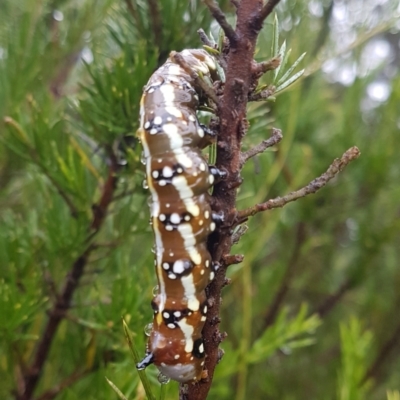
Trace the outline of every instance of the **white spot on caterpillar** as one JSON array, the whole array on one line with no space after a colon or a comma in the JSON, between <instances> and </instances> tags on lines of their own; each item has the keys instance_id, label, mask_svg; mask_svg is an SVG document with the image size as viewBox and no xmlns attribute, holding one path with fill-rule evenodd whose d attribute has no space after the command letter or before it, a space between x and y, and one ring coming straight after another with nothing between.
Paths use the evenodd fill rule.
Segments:
<instances>
[{"instance_id":1,"label":"white spot on caterpillar","mask_svg":"<svg viewBox=\"0 0 400 400\"><path fill-rule=\"evenodd\" d=\"M208 210L207 209L204 213L204 216L207 220L210 216L210 214Z\"/></svg>"},{"instance_id":2,"label":"white spot on caterpillar","mask_svg":"<svg viewBox=\"0 0 400 400\"><path fill-rule=\"evenodd\" d=\"M217 225L213 222L211 222L210 225L210 230L213 231L215 230L216 226Z\"/></svg>"},{"instance_id":3,"label":"white spot on caterpillar","mask_svg":"<svg viewBox=\"0 0 400 400\"><path fill-rule=\"evenodd\" d=\"M203 366L204 366L205 362L206 361L202 361L200 365Z\"/></svg>"},{"instance_id":4,"label":"white spot on caterpillar","mask_svg":"<svg viewBox=\"0 0 400 400\"><path fill-rule=\"evenodd\" d=\"M215 275L214 271L213 273L212 271L210 274L210 281L214 279Z\"/></svg>"},{"instance_id":5,"label":"white spot on caterpillar","mask_svg":"<svg viewBox=\"0 0 400 400\"><path fill-rule=\"evenodd\" d=\"M151 94L152 93L156 90L152 87L150 87L147 92Z\"/></svg>"},{"instance_id":6,"label":"white spot on caterpillar","mask_svg":"<svg viewBox=\"0 0 400 400\"><path fill-rule=\"evenodd\" d=\"M208 310L207 306L205 305L203 309L203 313L206 314Z\"/></svg>"},{"instance_id":7,"label":"white spot on caterpillar","mask_svg":"<svg viewBox=\"0 0 400 400\"><path fill-rule=\"evenodd\" d=\"M174 329L175 327L176 326L172 323L168 323L170 324L167 324L167 327L171 329Z\"/></svg>"},{"instance_id":8,"label":"white spot on caterpillar","mask_svg":"<svg viewBox=\"0 0 400 400\"><path fill-rule=\"evenodd\" d=\"M181 260L179 260L175 262L173 266L173 272L177 274L182 274L180 273L184 272L184 262Z\"/></svg>"},{"instance_id":9,"label":"white spot on caterpillar","mask_svg":"<svg viewBox=\"0 0 400 400\"><path fill-rule=\"evenodd\" d=\"M190 216L189 215L185 215L184 220L186 221L190 221Z\"/></svg>"},{"instance_id":10,"label":"white spot on caterpillar","mask_svg":"<svg viewBox=\"0 0 400 400\"><path fill-rule=\"evenodd\" d=\"M166 215L164 214L160 214L159 216L159 220L163 222L164 221L166 220Z\"/></svg>"},{"instance_id":11,"label":"white spot on caterpillar","mask_svg":"<svg viewBox=\"0 0 400 400\"><path fill-rule=\"evenodd\" d=\"M173 213L172 215L171 213L170 219L171 223L175 224L179 224L181 221L181 219L178 213Z\"/></svg>"},{"instance_id":12,"label":"white spot on caterpillar","mask_svg":"<svg viewBox=\"0 0 400 400\"><path fill-rule=\"evenodd\" d=\"M163 177L168 178L172 177L173 175L173 171L169 166L165 166L162 171Z\"/></svg>"},{"instance_id":13,"label":"white spot on caterpillar","mask_svg":"<svg viewBox=\"0 0 400 400\"><path fill-rule=\"evenodd\" d=\"M204 171L202 172L206 171L206 164L205 163L201 163L199 167L201 171Z\"/></svg>"},{"instance_id":14,"label":"white spot on caterpillar","mask_svg":"<svg viewBox=\"0 0 400 400\"><path fill-rule=\"evenodd\" d=\"M173 226L171 225L166 225L165 228L167 231L173 231Z\"/></svg>"},{"instance_id":15,"label":"white spot on caterpillar","mask_svg":"<svg viewBox=\"0 0 400 400\"><path fill-rule=\"evenodd\" d=\"M155 128L153 128L149 131L150 135L154 135L157 134L158 130Z\"/></svg>"},{"instance_id":16,"label":"white spot on caterpillar","mask_svg":"<svg viewBox=\"0 0 400 400\"><path fill-rule=\"evenodd\" d=\"M178 354L174 356L174 360L175 358L176 360L180 358L180 355Z\"/></svg>"},{"instance_id":17,"label":"white spot on caterpillar","mask_svg":"<svg viewBox=\"0 0 400 400\"><path fill-rule=\"evenodd\" d=\"M209 183L212 184L213 184L215 180L214 175L210 174L209 177Z\"/></svg>"},{"instance_id":18,"label":"white spot on caterpillar","mask_svg":"<svg viewBox=\"0 0 400 400\"><path fill-rule=\"evenodd\" d=\"M202 138L204 137L204 130L202 128L198 128L197 131L198 135Z\"/></svg>"},{"instance_id":19,"label":"white spot on caterpillar","mask_svg":"<svg viewBox=\"0 0 400 400\"><path fill-rule=\"evenodd\" d=\"M196 120L196 117L192 114L189 115L189 120L193 122L197 121Z\"/></svg>"},{"instance_id":20,"label":"white spot on caterpillar","mask_svg":"<svg viewBox=\"0 0 400 400\"><path fill-rule=\"evenodd\" d=\"M203 343L201 343L198 349L200 354L204 353L204 347Z\"/></svg>"},{"instance_id":21,"label":"white spot on caterpillar","mask_svg":"<svg viewBox=\"0 0 400 400\"><path fill-rule=\"evenodd\" d=\"M170 315L168 312L164 312L163 314L164 318L168 318L167 319L171 316Z\"/></svg>"},{"instance_id":22,"label":"white spot on caterpillar","mask_svg":"<svg viewBox=\"0 0 400 400\"><path fill-rule=\"evenodd\" d=\"M204 275L205 271L203 268L200 272L200 275Z\"/></svg>"},{"instance_id":23,"label":"white spot on caterpillar","mask_svg":"<svg viewBox=\"0 0 400 400\"><path fill-rule=\"evenodd\" d=\"M206 319L205 315L204 317L203 315L200 319L201 321L205 321Z\"/></svg>"},{"instance_id":24,"label":"white spot on caterpillar","mask_svg":"<svg viewBox=\"0 0 400 400\"><path fill-rule=\"evenodd\" d=\"M175 317L179 318L181 316L181 312L179 311L175 311L174 314Z\"/></svg>"},{"instance_id":25,"label":"white spot on caterpillar","mask_svg":"<svg viewBox=\"0 0 400 400\"><path fill-rule=\"evenodd\" d=\"M164 270L168 270L169 268L169 263L164 262L162 265L162 266Z\"/></svg>"},{"instance_id":26,"label":"white spot on caterpillar","mask_svg":"<svg viewBox=\"0 0 400 400\"><path fill-rule=\"evenodd\" d=\"M169 274L168 275L169 278L174 280L175 278L176 280L176 275L171 273Z\"/></svg>"},{"instance_id":27,"label":"white spot on caterpillar","mask_svg":"<svg viewBox=\"0 0 400 400\"><path fill-rule=\"evenodd\" d=\"M161 180L158 182L160 186L164 186L168 183L164 180Z\"/></svg>"},{"instance_id":28,"label":"white spot on caterpillar","mask_svg":"<svg viewBox=\"0 0 400 400\"><path fill-rule=\"evenodd\" d=\"M206 260L205 263L206 268L208 268L210 265L210 261L208 260Z\"/></svg>"},{"instance_id":29,"label":"white spot on caterpillar","mask_svg":"<svg viewBox=\"0 0 400 400\"><path fill-rule=\"evenodd\" d=\"M151 125L149 121L147 121L144 125L144 129L146 129L147 130Z\"/></svg>"},{"instance_id":30,"label":"white spot on caterpillar","mask_svg":"<svg viewBox=\"0 0 400 400\"><path fill-rule=\"evenodd\" d=\"M174 257L174 253L172 252L170 252L169 255L170 257Z\"/></svg>"},{"instance_id":31,"label":"white spot on caterpillar","mask_svg":"<svg viewBox=\"0 0 400 400\"><path fill-rule=\"evenodd\" d=\"M170 203L167 203L165 204L166 208L170 208Z\"/></svg>"},{"instance_id":32,"label":"white spot on caterpillar","mask_svg":"<svg viewBox=\"0 0 400 400\"><path fill-rule=\"evenodd\" d=\"M202 226L204 222L203 220L199 220L199 222L198 222L200 226Z\"/></svg>"},{"instance_id":33,"label":"white spot on caterpillar","mask_svg":"<svg viewBox=\"0 0 400 400\"><path fill-rule=\"evenodd\" d=\"M152 176L155 180L156 179L159 177L159 172L156 170L152 172Z\"/></svg>"},{"instance_id":34,"label":"white spot on caterpillar","mask_svg":"<svg viewBox=\"0 0 400 400\"><path fill-rule=\"evenodd\" d=\"M160 116L156 116L153 121L154 124L157 125L161 125L162 123L162 118Z\"/></svg>"}]
</instances>

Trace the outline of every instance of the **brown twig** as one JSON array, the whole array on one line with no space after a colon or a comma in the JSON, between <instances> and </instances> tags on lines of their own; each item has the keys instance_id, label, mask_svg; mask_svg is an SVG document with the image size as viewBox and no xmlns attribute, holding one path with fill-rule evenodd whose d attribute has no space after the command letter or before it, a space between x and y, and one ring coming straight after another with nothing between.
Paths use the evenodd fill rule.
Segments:
<instances>
[{"instance_id":1,"label":"brown twig","mask_svg":"<svg viewBox=\"0 0 400 400\"><path fill-rule=\"evenodd\" d=\"M98 204L93 205L92 209L93 213L93 219L91 227L95 233L98 231L107 213L108 208L110 204L113 200L113 196L116 188L117 181L118 161L115 155L111 149L107 149L110 164L107 179L104 185L102 193L100 200Z\"/></svg>"},{"instance_id":2,"label":"brown twig","mask_svg":"<svg viewBox=\"0 0 400 400\"><path fill-rule=\"evenodd\" d=\"M144 31L143 26L143 22L138 11L135 7L134 4L136 2L132 2L131 0L125 0L125 2L127 6L128 12L130 13L134 20L136 25L138 26L140 31L142 32Z\"/></svg>"},{"instance_id":3,"label":"brown twig","mask_svg":"<svg viewBox=\"0 0 400 400\"><path fill-rule=\"evenodd\" d=\"M336 292L331 295L316 309L315 313L319 315L320 318L324 318L335 306L342 298L347 291L351 289L354 285L353 280L349 279L344 282L341 285L337 290Z\"/></svg>"},{"instance_id":4,"label":"brown twig","mask_svg":"<svg viewBox=\"0 0 400 400\"><path fill-rule=\"evenodd\" d=\"M214 44L209 38L203 29L199 29L197 32L202 43L207 46L211 48L214 48Z\"/></svg>"},{"instance_id":5,"label":"brown twig","mask_svg":"<svg viewBox=\"0 0 400 400\"><path fill-rule=\"evenodd\" d=\"M256 42L259 30L251 23L261 10L260 2L252 0L241 0L237 5L237 22L235 31L226 22L226 18L213 0L204 0L212 14L220 24L230 42L229 53L227 57L226 82L223 89L223 96L218 112L220 121L217 148L216 166L227 171L227 178L215 185L213 192L213 202L216 212L224 210L225 221L210 237L208 245L213 260L221 261L224 255L230 254L232 243L232 227L236 220L236 191L241 182L240 171L240 152L241 142L246 124L246 110L249 90L255 84L252 73L252 68ZM194 385L180 385L180 400L205 400L212 383L215 367L221 356L219 345L226 335L219 330L221 295L221 291L227 282L225 277L226 267L222 262L215 278L207 288L208 299L213 304L209 308L203 332L205 351L207 355L205 366L208 373L208 380L199 382Z\"/></svg>"},{"instance_id":6,"label":"brown twig","mask_svg":"<svg viewBox=\"0 0 400 400\"><path fill-rule=\"evenodd\" d=\"M384 363L390 354L396 347L400 342L400 324L398 324L392 335L384 344L379 351L377 356L371 366L367 371L365 375L360 383L362 385L371 379L376 379L381 368L383 363Z\"/></svg>"},{"instance_id":7,"label":"brown twig","mask_svg":"<svg viewBox=\"0 0 400 400\"><path fill-rule=\"evenodd\" d=\"M259 14L258 19L259 23L262 23L272 12L275 7L280 1L281 0L269 0L263 7L260 13Z\"/></svg>"},{"instance_id":8,"label":"brown twig","mask_svg":"<svg viewBox=\"0 0 400 400\"><path fill-rule=\"evenodd\" d=\"M26 367L23 376L23 381L20 390L16 395L16 400L31 400L36 387L41 375L60 322L65 318L71 306L73 296L78 287L88 261L89 257L93 250L97 248L95 244L89 244L79 257L77 257L65 279L62 291L56 298L54 305L48 313L48 318L43 332L35 350L32 363ZM93 221L91 227L95 233L99 230L107 214L107 210L112 200L114 191L116 186L116 173L118 166L115 155L110 153L111 164L109 168L109 175L106 183L103 189L99 204L93 208L94 214Z\"/></svg>"},{"instance_id":9,"label":"brown twig","mask_svg":"<svg viewBox=\"0 0 400 400\"><path fill-rule=\"evenodd\" d=\"M360 154L358 147L352 147L344 153L340 159L335 159L326 172L319 177L315 179L306 186L285 196L269 200L268 201L238 212L237 218L239 223L243 220L260 212L276 208L282 207L288 203L299 199L307 195L315 193L324 186L352 161L358 158Z\"/></svg>"},{"instance_id":10,"label":"brown twig","mask_svg":"<svg viewBox=\"0 0 400 400\"><path fill-rule=\"evenodd\" d=\"M278 56L274 57L269 60L262 62L258 63L254 63L252 66L252 71L256 79L260 77L267 72L275 69L278 68L281 63L281 58L279 54Z\"/></svg>"},{"instance_id":11,"label":"brown twig","mask_svg":"<svg viewBox=\"0 0 400 400\"><path fill-rule=\"evenodd\" d=\"M209 8L210 12L214 18L219 24L223 30L225 34L229 40L231 45L235 45L233 44L236 43L237 39L237 35L235 31L231 25L228 22L225 16L225 15L214 0L204 0L204 2L208 8Z\"/></svg>"},{"instance_id":12,"label":"brown twig","mask_svg":"<svg viewBox=\"0 0 400 400\"><path fill-rule=\"evenodd\" d=\"M159 2L156 0L147 0L149 5L149 16L154 36L154 42L156 46L160 46L162 42L163 28L162 20L159 6Z\"/></svg>"},{"instance_id":13,"label":"brown twig","mask_svg":"<svg viewBox=\"0 0 400 400\"><path fill-rule=\"evenodd\" d=\"M54 338L58 327L71 305L72 297L79 284L79 281L82 276L88 257L92 250L91 244L76 260L66 277L63 289L49 313L49 317L36 349L34 358L32 363L25 372L23 378L24 385L22 393L17 394L17 400L30 400L36 387L46 361Z\"/></svg>"},{"instance_id":14,"label":"brown twig","mask_svg":"<svg viewBox=\"0 0 400 400\"><path fill-rule=\"evenodd\" d=\"M260 91L261 92L251 93L249 94L248 99L249 102L264 101L266 100L274 94L276 89L274 86L270 86L265 89Z\"/></svg>"},{"instance_id":15,"label":"brown twig","mask_svg":"<svg viewBox=\"0 0 400 400\"><path fill-rule=\"evenodd\" d=\"M240 154L240 167L241 167L251 158L265 151L266 149L271 147L275 145L281 141L283 136L282 135L281 130L274 128L272 128L272 134L270 138L263 141L257 145L245 152Z\"/></svg>"},{"instance_id":16,"label":"brown twig","mask_svg":"<svg viewBox=\"0 0 400 400\"><path fill-rule=\"evenodd\" d=\"M76 371L57 385L51 389L48 390L39 396L34 399L36 400L51 400L55 398L61 391L71 386L90 373L93 370L85 370L81 371Z\"/></svg>"},{"instance_id":17,"label":"brown twig","mask_svg":"<svg viewBox=\"0 0 400 400\"><path fill-rule=\"evenodd\" d=\"M274 297L264 320L264 329L266 329L274 323L286 295L289 290L289 284L293 277L297 267L299 260L300 252L303 244L306 238L305 229L304 223L300 222L297 227L296 240L291 256L288 262L287 267L279 288Z\"/></svg>"}]
</instances>

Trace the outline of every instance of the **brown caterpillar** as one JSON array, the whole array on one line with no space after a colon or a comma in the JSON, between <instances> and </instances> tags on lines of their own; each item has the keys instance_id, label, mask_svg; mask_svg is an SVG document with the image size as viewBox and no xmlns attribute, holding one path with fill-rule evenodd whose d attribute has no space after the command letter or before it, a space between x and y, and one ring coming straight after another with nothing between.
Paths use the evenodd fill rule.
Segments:
<instances>
[{"instance_id":1,"label":"brown caterpillar","mask_svg":"<svg viewBox=\"0 0 400 400\"><path fill-rule=\"evenodd\" d=\"M202 92L193 77L193 71L212 81L218 79L215 61L204 50L184 50L180 54L185 63L184 68L176 62L172 56L151 77L144 90L141 102L139 136L143 146L146 169L147 182L151 195L151 220L155 238L155 266L159 290L152 302L154 313L153 326L147 345L146 354L143 360L137 364L137 369L143 369L153 362L165 376L182 383L195 382L208 376L204 369L205 355L202 332L207 312L206 286L214 277L216 268L207 249L207 238L215 228L215 222L222 217L212 213L208 190L216 178L222 177L223 173L214 167L209 167L201 153L202 149L211 143L212 135L198 123L196 112Z\"/></svg>"}]
</instances>

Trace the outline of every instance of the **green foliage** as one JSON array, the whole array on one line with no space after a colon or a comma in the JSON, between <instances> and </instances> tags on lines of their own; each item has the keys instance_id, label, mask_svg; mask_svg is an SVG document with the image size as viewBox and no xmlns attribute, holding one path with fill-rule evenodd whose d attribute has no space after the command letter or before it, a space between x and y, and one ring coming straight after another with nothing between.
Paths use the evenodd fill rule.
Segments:
<instances>
[{"instance_id":1,"label":"green foliage","mask_svg":"<svg viewBox=\"0 0 400 400\"><path fill-rule=\"evenodd\" d=\"M351 400L364 399L367 392L367 386L365 383L361 384L367 371L368 364L372 338L372 333L369 331L362 332L362 327L358 319L352 318L347 326L341 323L340 330L342 357L342 364L339 377L338 390L338 398L341 400Z\"/></svg>"},{"instance_id":2,"label":"green foliage","mask_svg":"<svg viewBox=\"0 0 400 400\"><path fill-rule=\"evenodd\" d=\"M141 150L135 138L141 89L155 68L164 62L170 51L200 46L196 30L216 31L202 1L160 0L158 15L153 12L148 1L0 0L0 357L0 399L11 399L25 367L30 365L52 307L73 265L90 246L94 246L67 316L59 326L35 397L65 383L57 400L96 399L122 398L141 399L145 396L120 323L123 315L139 354L145 351L143 328L151 320L151 288L155 285L151 249L153 238L148 224L147 193L141 188L144 175L140 159ZM289 192L307 184L350 146L358 145L363 155L320 193L277 210L269 211L250 220L248 230L234 250L245 255L245 262L228 270L232 283L223 292L222 328L229 334L222 346L226 353L217 368L210 399L303 399L365 399L399 399L397 347L366 384L360 385L369 367L399 326L399 227L398 108L400 100L400 80L397 74L391 77L389 99L366 109L368 86L386 71L379 66L355 77L353 84L345 87L321 70L324 61L337 51L337 37L327 35L330 7L321 1L322 17L310 14L307 2L291 2L278 10L279 21L267 20L257 47L257 62L281 54L281 67L265 75L260 85L275 85L280 93L274 102L250 104L248 118L251 127L244 143L244 150L265 139L272 125L283 129L283 141L245 166L239 195L238 210ZM155 367L145 370L154 398L177 399L177 384L172 382L160 390ZM93 227L94 214L99 210L106 186L112 176L118 177L105 217L98 230ZM359 66L363 61L361 44L371 35L359 25L358 47L339 62L350 60ZM391 20L385 20L374 31L392 39L398 34L389 31ZM397 3L387 1L386 18L394 18ZM228 1L220 2L232 22L234 15ZM273 312L279 293L283 294L274 316ZM80 379L67 383L69 378L81 375Z\"/></svg>"}]
</instances>

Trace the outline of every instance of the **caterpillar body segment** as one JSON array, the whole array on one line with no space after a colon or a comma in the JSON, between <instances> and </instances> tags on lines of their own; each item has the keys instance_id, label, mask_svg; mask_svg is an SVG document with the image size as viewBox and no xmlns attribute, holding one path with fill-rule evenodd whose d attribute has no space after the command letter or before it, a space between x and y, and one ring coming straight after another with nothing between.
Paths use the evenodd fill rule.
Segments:
<instances>
[{"instance_id":1,"label":"caterpillar body segment","mask_svg":"<svg viewBox=\"0 0 400 400\"><path fill-rule=\"evenodd\" d=\"M141 98L139 137L142 143L146 168L146 177L151 196L150 204L151 220L155 238L155 267L159 290L152 302L154 315L152 330L150 334L144 359L136 367L141 370L153 362L166 377L184 383L198 381L208 375L204 369L205 355L202 331L206 319L207 309L206 287L214 277L216 268L207 249L207 238L216 226L210 204L209 188L214 184L215 179L223 177L224 173L208 165L201 152L203 148L210 144L213 138L199 123L196 114L202 92L196 83L195 75L204 77L211 82L218 78L214 60L204 50L184 50L179 54L184 61L181 66L173 55L151 77Z\"/></svg>"}]
</instances>

